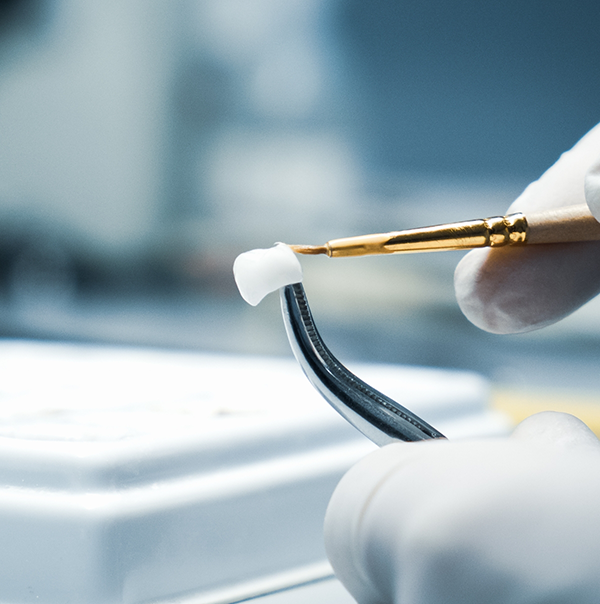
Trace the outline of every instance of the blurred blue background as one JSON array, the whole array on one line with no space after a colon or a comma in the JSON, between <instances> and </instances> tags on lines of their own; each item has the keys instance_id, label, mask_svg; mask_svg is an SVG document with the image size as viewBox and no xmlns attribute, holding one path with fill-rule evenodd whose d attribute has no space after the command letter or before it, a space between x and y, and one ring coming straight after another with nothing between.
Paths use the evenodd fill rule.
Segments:
<instances>
[{"instance_id":1,"label":"blurred blue background","mask_svg":"<svg viewBox=\"0 0 600 604\"><path fill-rule=\"evenodd\" d=\"M501 214L518 194L599 120L597 75L600 52L600 4L586 0L483 3L472 0L198 0L102 0L4 0L0 2L0 335L280 355L290 355L274 295L255 309L246 306L235 290L230 268L237 253L281 241L317 244L334 237ZM600 306L595 301L559 325L534 334L504 337L481 333L461 316L453 297L452 274L460 253L332 261L322 257L303 259L307 292L324 339L342 360L381 361L476 369L496 381L524 388L555 387L599 388Z\"/></svg>"}]
</instances>

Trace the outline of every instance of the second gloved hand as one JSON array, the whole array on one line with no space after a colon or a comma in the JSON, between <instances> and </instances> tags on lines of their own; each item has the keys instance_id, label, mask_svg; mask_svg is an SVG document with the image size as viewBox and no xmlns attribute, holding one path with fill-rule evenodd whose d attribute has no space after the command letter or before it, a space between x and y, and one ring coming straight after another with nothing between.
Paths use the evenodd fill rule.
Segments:
<instances>
[{"instance_id":1,"label":"second gloved hand","mask_svg":"<svg viewBox=\"0 0 600 604\"><path fill-rule=\"evenodd\" d=\"M354 466L340 482L331 500L325 523L326 548L337 576L361 604L597 604L600 591L600 526L597 519L600 502L600 442L584 424L570 415L548 412L530 417L514 430L513 437L464 442L428 441L390 445L376 451Z\"/></svg>"}]
</instances>

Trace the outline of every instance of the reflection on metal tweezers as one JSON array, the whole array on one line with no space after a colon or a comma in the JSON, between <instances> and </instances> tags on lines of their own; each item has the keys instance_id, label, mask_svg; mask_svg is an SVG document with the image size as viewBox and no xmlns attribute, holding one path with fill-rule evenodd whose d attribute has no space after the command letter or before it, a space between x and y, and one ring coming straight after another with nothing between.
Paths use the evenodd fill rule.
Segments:
<instances>
[{"instance_id":1,"label":"reflection on metal tweezers","mask_svg":"<svg viewBox=\"0 0 600 604\"><path fill-rule=\"evenodd\" d=\"M304 289L300 282L281 288L282 313L289 341L295 356L308 379L326 400L346 419L366 436L380 446L399 441L416 441L434 438L445 438L441 433L410 411L365 383L343 366L330 352L319 335L313 320Z\"/></svg>"}]
</instances>

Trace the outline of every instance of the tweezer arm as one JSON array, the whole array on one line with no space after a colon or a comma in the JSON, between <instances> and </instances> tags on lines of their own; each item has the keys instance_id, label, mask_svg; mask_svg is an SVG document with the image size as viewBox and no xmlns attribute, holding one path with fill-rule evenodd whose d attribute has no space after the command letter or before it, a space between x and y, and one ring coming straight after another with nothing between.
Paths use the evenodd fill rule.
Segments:
<instances>
[{"instance_id":1,"label":"tweezer arm","mask_svg":"<svg viewBox=\"0 0 600 604\"><path fill-rule=\"evenodd\" d=\"M349 371L330 352L319 335L313 320L304 289L301 283L286 286L280 290L283 319L290 344L296 358L310 382L337 411L366 436L380 446L399 441L415 441L433 438L445 438L442 434L411 412L388 397L371 387Z\"/></svg>"}]
</instances>

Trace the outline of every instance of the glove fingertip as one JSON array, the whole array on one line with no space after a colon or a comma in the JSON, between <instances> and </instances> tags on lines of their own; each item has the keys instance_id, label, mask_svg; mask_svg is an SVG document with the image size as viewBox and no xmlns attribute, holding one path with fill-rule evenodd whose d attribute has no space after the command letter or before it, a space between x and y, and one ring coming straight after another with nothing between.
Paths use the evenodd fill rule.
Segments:
<instances>
[{"instance_id":1,"label":"glove fingertip","mask_svg":"<svg viewBox=\"0 0 600 604\"><path fill-rule=\"evenodd\" d=\"M600 441L592 431L581 419L567 413L552 411L544 411L528 417L519 424L512 433L512 437L521 440L560 447L567 449L583 450L588 451L593 449L595 453L600 453Z\"/></svg>"},{"instance_id":2,"label":"glove fingertip","mask_svg":"<svg viewBox=\"0 0 600 604\"><path fill-rule=\"evenodd\" d=\"M456 268L454 278L455 293L458 304L465 317L477 327L485 331L496 334L507 334L527 331L536 327L523 320L518 310L511 307L500 284L504 281L506 276L499 270L491 273L487 270L486 265L490 250L486 249L472 251L463 257Z\"/></svg>"},{"instance_id":3,"label":"glove fingertip","mask_svg":"<svg viewBox=\"0 0 600 604\"><path fill-rule=\"evenodd\" d=\"M585 198L587 204L590 210L596 219L600 221L600 161L597 161L588 171L585 176L584 184Z\"/></svg>"}]
</instances>

